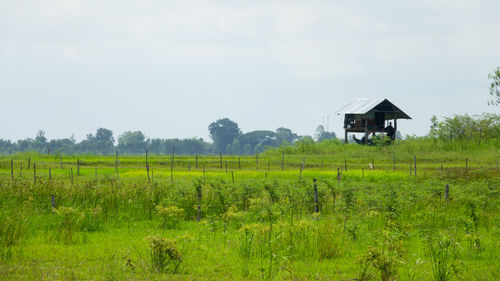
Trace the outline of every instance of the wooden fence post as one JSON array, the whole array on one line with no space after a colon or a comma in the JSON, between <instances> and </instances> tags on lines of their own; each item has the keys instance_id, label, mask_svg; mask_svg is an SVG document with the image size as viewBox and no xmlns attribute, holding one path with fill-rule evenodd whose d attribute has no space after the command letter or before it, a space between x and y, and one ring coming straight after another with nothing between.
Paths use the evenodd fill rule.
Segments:
<instances>
[{"instance_id":1,"label":"wooden fence post","mask_svg":"<svg viewBox=\"0 0 500 281\"><path fill-rule=\"evenodd\" d=\"M241 157L239 157L238 160L238 165L240 171L241 169Z\"/></svg>"},{"instance_id":2,"label":"wooden fence post","mask_svg":"<svg viewBox=\"0 0 500 281\"><path fill-rule=\"evenodd\" d=\"M228 163L226 159L225 164L225 172L228 173Z\"/></svg>"},{"instance_id":3,"label":"wooden fence post","mask_svg":"<svg viewBox=\"0 0 500 281\"><path fill-rule=\"evenodd\" d=\"M202 189L201 185L197 185L196 187L197 191L197 204L198 202L197 211L197 221L200 221L201 217L201 205L202 193Z\"/></svg>"},{"instance_id":4,"label":"wooden fence post","mask_svg":"<svg viewBox=\"0 0 500 281\"><path fill-rule=\"evenodd\" d=\"M77 176L81 175L80 174L80 162L78 158L77 160Z\"/></svg>"},{"instance_id":5,"label":"wooden fence post","mask_svg":"<svg viewBox=\"0 0 500 281\"><path fill-rule=\"evenodd\" d=\"M150 179L149 168L149 162L146 162L146 168L148 180L148 183L150 183Z\"/></svg>"},{"instance_id":6,"label":"wooden fence post","mask_svg":"<svg viewBox=\"0 0 500 281\"><path fill-rule=\"evenodd\" d=\"M468 158L466 158L465 169L466 174L468 171Z\"/></svg>"},{"instance_id":7,"label":"wooden fence post","mask_svg":"<svg viewBox=\"0 0 500 281\"><path fill-rule=\"evenodd\" d=\"M231 172L232 178L232 183L234 184L235 183L234 178L234 172L233 171Z\"/></svg>"},{"instance_id":8,"label":"wooden fence post","mask_svg":"<svg viewBox=\"0 0 500 281\"><path fill-rule=\"evenodd\" d=\"M33 170L34 174L32 175L34 175L33 180L34 180L34 184L36 184L36 166L34 162L33 165Z\"/></svg>"},{"instance_id":9,"label":"wooden fence post","mask_svg":"<svg viewBox=\"0 0 500 281\"><path fill-rule=\"evenodd\" d=\"M175 142L173 146L172 157L172 166L175 166Z\"/></svg>"},{"instance_id":10,"label":"wooden fence post","mask_svg":"<svg viewBox=\"0 0 500 281\"><path fill-rule=\"evenodd\" d=\"M220 153L220 169L222 169L222 153Z\"/></svg>"},{"instance_id":11,"label":"wooden fence post","mask_svg":"<svg viewBox=\"0 0 500 281\"><path fill-rule=\"evenodd\" d=\"M11 166L11 177L13 181L14 179L14 173L13 164L13 160L12 158L10 162Z\"/></svg>"},{"instance_id":12,"label":"wooden fence post","mask_svg":"<svg viewBox=\"0 0 500 281\"><path fill-rule=\"evenodd\" d=\"M51 168L49 168L49 180L51 180L52 179L51 174Z\"/></svg>"},{"instance_id":13,"label":"wooden fence post","mask_svg":"<svg viewBox=\"0 0 500 281\"><path fill-rule=\"evenodd\" d=\"M341 177L340 172L340 168L337 167L337 179L340 183Z\"/></svg>"},{"instance_id":14,"label":"wooden fence post","mask_svg":"<svg viewBox=\"0 0 500 281\"><path fill-rule=\"evenodd\" d=\"M315 208L315 212L318 213L319 213L319 209L318 196L317 183L317 179L313 179L314 187L314 196Z\"/></svg>"},{"instance_id":15,"label":"wooden fence post","mask_svg":"<svg viewBox=\"0 0 500 281\"><path fill-rule=\"evenodd\" d=\"M73 183L73 171L71 167L70 169L70 179L72 185Z\"/></svg>"},{"instance_id":16,"label":"wooden fence post","mask_svg":"<svg viewBox=\"0 0 500 281\"><path fill-rule=\"evenodd\" d=\"M52 208L55 208L55 196L53 195L51 195L51 202Z\"/></svg>"},{"instance_id":17,"label":"wooden fence post","mask_svg":"<svg viewBox=\"0 0 500 281\"><path fill-rule=\"evenodd\" d=\"M344 161L345 159L344 164L344 169L347 173L347 161L345 157Z\"/></svg>"},{"instance_id":18,"label":"wooden fence post","mask_svg":"<svg viewBox=\"0 0 500 281\"><path fill-rule=\"evenodd\" d=\"M171 182L174 182L173 171L173 163L172 161L170 166L171 176Z\"/></svg>"},{"instance_id":19,"label":"wooden fence post","mask_svg":"<svg viewBox=\"0 0 500 281\"><path fill-rule=\"evenodd\" d=\"M119 174L117 173L119 173L118 170L118 160L119 162L118 157L118 152L116 149L115 154L115 173Z\"/></svg>"},{"instance_id":20,"label":"wooden fence post","mask_svg":"<svg viewBox=\"0 0 500 281\"><path fill-rule=\"evenodd\" d=\"M27 170L31 169L30 168L30 157L28 157L28 165Z\"/></svg>"},{"instance_id":21,"label":"wooden fence post","mask_svg":"<svg viewBox=\"0 0 500 281\"><path fill-rule=\"evenodd\" d=\"M445 195L445 200L448 200L449 198L449 186L447 183L445 186L445 193L444 197Z\"/></svg>"}]
</instances>

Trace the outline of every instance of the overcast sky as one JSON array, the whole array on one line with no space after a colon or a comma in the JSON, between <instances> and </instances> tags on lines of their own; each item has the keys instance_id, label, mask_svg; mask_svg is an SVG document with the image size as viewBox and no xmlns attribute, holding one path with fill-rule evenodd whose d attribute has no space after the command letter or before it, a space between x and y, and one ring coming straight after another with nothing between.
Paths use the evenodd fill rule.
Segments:
<instances>
[{"instance_id":1,"label":"overcast sky","mask_svg":"<svg viewBox=\"0 0 500 281\"><path fill-rule=\"evenodd\" d=\"M500 107L488 106L488 74L500 65L500 1L446 1L442 0L414 1L275 1L271 0L169 1L105 1L101 0L23 1L0 0L0 138L15 140L33 136L42 128L49 139L75 136L79 141L100 127L111 129L116 137L127 130L141 130L148 137L174 138L201 137L208 139L208 124L225 116L238 123L243 132L260 129L289 128L302 135L312 135L325 116L330 115L329 128L342 137L342 119L334 112L355 98L387 98L414 119L397 123L402 134L427 134L432 115L447 116L466 113L499 112Z\"/></svg>"}]
</instances>

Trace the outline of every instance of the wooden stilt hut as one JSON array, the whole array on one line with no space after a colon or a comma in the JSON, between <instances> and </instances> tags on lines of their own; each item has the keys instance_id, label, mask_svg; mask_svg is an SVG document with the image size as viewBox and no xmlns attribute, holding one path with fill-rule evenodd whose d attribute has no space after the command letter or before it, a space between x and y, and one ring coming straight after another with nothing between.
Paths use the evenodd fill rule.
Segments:
<instances>
[{"instance_id":1,"label":"wooden stilt hut","mask_svg":"<svg viewBox=\"0 0 500 281\"><path fill-rule=\"evenodd\" d=\"M344 115L345 142L348 143L348 133L351 132L364 133L367 140L370 133L385 132L386 125L386 121L394 121L394 135L397 131L397 119L411 119L411 117L409 116L392 103L386 99L378 99L356 99L349 104L338 110L337 115Z\"/></svg>"}]
</instances>

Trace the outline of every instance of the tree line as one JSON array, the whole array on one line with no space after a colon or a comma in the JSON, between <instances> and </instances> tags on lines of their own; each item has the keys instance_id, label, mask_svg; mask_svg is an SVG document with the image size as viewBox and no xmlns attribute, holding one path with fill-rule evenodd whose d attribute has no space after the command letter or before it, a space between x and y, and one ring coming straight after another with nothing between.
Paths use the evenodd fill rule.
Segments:
<instances>
[{"instance_id":1,"label":"tree line","mask_svg":"<svg viewBox=\"0 0 500 281\"><path fill-rule=\"evenodd\" d=\"M212 142L208 142L201 138L190 138L180 139L176 138L166 139L146 137L141 131L126 131L115 140L112 130L104 128L98 128L95 134L88 134L84 140L77 142L73 136L68 138L48 140L43 130L39 131L34 138L28 138L15 141L0 139L0 154L11 154L30 151L41 153L62 154L93 154L108 155L113 154L117 151L121 154L141 154L147 151L153 154L170 154L174 152L179 155L225 154L246 155L261 153L265 148L291 144L302 138L312 140L312 137L301 137L290 129L281 127L273 131L269 130L259 130L242 133L237 123L227 118L223 118L211 123L208 128ZM316 134L317 141L336 137L333 132L325 132L323 126L318 126Z\"/></svg>"}]
</instances>

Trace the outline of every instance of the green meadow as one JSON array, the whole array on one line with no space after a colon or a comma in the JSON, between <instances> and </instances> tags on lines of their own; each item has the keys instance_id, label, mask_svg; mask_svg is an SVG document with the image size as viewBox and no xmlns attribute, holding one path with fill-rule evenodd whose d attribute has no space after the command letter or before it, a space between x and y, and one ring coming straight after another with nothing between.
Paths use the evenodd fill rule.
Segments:
<instances>
[{"instance_id":1,"label":"green meadow","mask_svg":"<svg viewBox=\"0 0 500 281\"><path fill-rule=\"evenodd\" d=\"M129 155L46 155L31 153L0 156L0 279L5 280L500 280L500 173L498 165L500 146L498 139L446 142L429 139L409 139L392 145L367 147L326 141L271 149L260 155L242 156Z\"/></svg>"}]
</instances>

